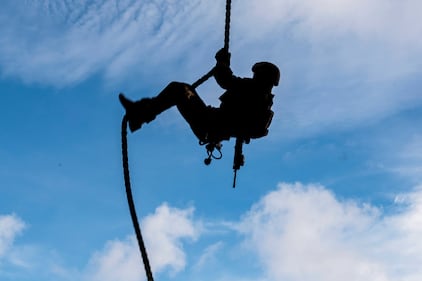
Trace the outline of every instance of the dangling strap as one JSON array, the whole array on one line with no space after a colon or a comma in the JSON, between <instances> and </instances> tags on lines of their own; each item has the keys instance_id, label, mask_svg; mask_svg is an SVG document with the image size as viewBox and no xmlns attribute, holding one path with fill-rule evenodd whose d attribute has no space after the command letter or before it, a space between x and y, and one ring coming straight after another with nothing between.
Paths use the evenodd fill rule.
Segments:
<instances>
[{"instance_id":1,"label":"dangling strap","mask_svg":"<svg viewBox=\"0 0 422 281\"><path fill-rule=\"evenodd\" d=\"M230 34L230 30L231 10L231 0L226 0L226 4L225 25L224 44L224 48L228 53L229 48ZM209 72L197 80L197 81L192 84L192 87L195 89L214 75L214 66Z\"/></svg>"}]
</instances>

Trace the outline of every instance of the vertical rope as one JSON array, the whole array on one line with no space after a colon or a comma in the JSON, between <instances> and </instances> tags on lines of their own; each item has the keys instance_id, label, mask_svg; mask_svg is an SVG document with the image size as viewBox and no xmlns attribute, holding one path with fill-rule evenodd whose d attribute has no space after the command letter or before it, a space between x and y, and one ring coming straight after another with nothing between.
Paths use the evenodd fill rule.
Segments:
<instances>
[{"instance_id":1,"label":"vertical rope","mask_svg":"<svg viewBox=\"0 0 422 281\"><path fill-rule=\"evenodd\" d=\"M230 35L230 31L231 11L231 0L226 0L226 5L225 22L224 43L224 49L229 52ZM199 86L210 78L214 73L214 68L212 68L209 72L200 78L195 82L192 84L192 88L196 89Z\"/></svg>"},{"instance_id":2,"label":"vertical rope","mask_svg":"<svg viewBox=\"0 0 422 281\"><path fill-rule=\"evenodd\" d=\"M128 155L127 134L127 116L123 116L121 131L122 153L123 167L126 192L130 213L138 244L141 253L144 266L147 278L148 281L154 281L151 268L148 257L146 249L141 232L140 226L139 225L131 189L130 179Z\"/></svg>"},{"instance_id":3,"label":"vertical rope","mask_svg":"<svg viewBox=\"0 0 422 281\"><path fill-rule=\"evenodd\" d=\"M231 12L231 0L227 0L226 2L226 6L225 23L225 28L224 43L224 47L227 51L229 50L230 30Z\"/></svg>"}]
</instances>

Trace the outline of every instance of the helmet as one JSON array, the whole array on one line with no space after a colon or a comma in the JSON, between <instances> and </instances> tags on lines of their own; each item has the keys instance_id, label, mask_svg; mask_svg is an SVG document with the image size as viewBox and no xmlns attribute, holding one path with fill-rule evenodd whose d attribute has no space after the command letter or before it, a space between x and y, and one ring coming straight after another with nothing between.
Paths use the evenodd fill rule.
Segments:
<instances>
[{"instance_id":1,"label":"helmet","mask_svg":"<svg viewBox=\"0 0 422 281\"><path fill-rule=\"evenodd\" d=\"M265 78L265 80L271 81L271 82L274 86L278 86L280 78L280 72L277 66L269 62L258 62L253 65L252 70L256 77Z\"/></svg>"}]
</instances>

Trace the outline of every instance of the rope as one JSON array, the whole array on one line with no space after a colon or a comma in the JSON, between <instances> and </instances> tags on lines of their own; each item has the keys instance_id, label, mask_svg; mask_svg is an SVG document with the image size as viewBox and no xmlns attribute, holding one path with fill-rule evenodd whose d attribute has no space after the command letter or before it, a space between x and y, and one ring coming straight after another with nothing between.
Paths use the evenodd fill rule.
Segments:
<instances>
[{"instance_id":1,"label":"rope","mask_svg":"<svg viewBox=\"0 0 422 281\"><path fill-rule=\"evenodd\" d=\"M195 82L192 84L192 88L195 89L206 81L211 77L213 76L214 72L214 68L215 70L214 66L209 72L200 78Z\"/></svg>"},{"instance_id":2,"label":"rope","mask_svg":"<svg viewBox=\"0 0 422 281\"><path fill-rule=\"evenodd\" d=\"M231 9L231 0L227 0L226 2L226 6L225 23L225 34L224 43L224 47L228 52L229 48L230 30Z\"/></svg>"},{"instance_id":3,"label":"rope","mask_svg":"<svg viewBox=\"0 0 422 281\"><path fill-rule=\"evenodd\" d=\"M134 202L131 188L129 168L128 157L127 132L127 118L128 117L124 116L122 122L121 131L122 153L123 167L125 186L128 204L133 225L138 243L139 249L141 253L143 263L148 281L154 281L151 268L146 249L143 239L137 216ZM225 28L224 39L224 49L229 50L230 25L231 9L231 0L226 0ZM214 67L209 72L192 84L192 86L194 89L209 79L214 73Z\"/></svg>"},{"instance_id":4,"label":"rope","mask_svg":"<svg viewBox=\"0 0 422 281\"><path fill-rule=\"evenodd\" d=\"M148 281L154 281L151 268L148 257L146 249L141 232L139 224L134 203L131 189L129 169L128 155L127 134L127 118L128 117L124 116L122 122L121 132L122 152L123 166L125 186L128 204L132 221L142 258L147 278Z\"/></svg>"},{"instance_id":5,"label":"rope","mask_svg":"<svg viewBox=\"0 0 422 281\"><path fill-rule=\"evenodd\" d=\"M227 52L229 50L230 32L231 11L231 0L226 0L226 5L225 22L224 43L224 48ZM213 76L215 68L213 67L211 70L192 84L192 88L195 89L206 81L211 77Z\"/></svg>"}]
</instances>

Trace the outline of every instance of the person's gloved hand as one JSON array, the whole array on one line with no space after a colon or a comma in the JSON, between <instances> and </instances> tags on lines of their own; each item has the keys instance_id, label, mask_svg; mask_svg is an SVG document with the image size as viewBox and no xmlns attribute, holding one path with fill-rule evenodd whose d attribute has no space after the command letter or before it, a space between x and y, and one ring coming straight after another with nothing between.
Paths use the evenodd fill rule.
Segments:
<instances>
[{"instance_id":1,"label":"person's gloved hand","mask_svg":"<svg viewBox=\"0 0 422 281\"><path fill-rule=\"evenodd\" d=\"M215 58L217 61L217 63L221 63L223 64L230 65L230 61L231 55L229 51L228 53L228 50L224 48L222 48L216 53Z\"/></svg>"}]
</instances>

